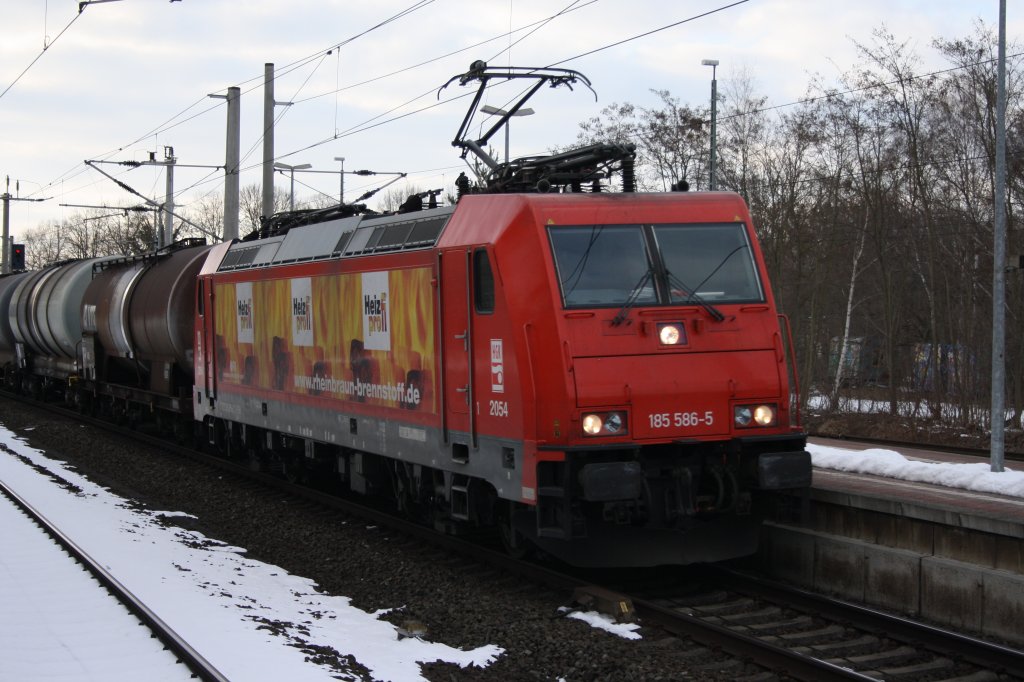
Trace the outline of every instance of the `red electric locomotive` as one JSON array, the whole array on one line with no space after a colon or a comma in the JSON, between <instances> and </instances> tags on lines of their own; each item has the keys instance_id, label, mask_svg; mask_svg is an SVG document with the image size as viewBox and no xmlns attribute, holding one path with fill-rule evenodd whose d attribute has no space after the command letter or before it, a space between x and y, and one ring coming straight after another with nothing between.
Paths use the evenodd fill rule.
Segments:
<instances>
[{"instance_id":1,"label":"red electric locomotive","mask_svg":"<svg viewBox=\"0 0 1024 682\"><path fill-rule=\"evenodd\" d=\"M258 448L294 467L301 459L338 472L355 491L395 493L406 508L443 523L500 524L511 546L526 541L575 564L634 565L718 560L753 552L758 525L750 510L752 490L808 486L811 469L802 433L794 426L783 337L748 212L735 193L603 194L464 195L456 207L378 218L355 217L292 229L285 236L216 247L200 275L196 328L196 412L219 443Z\"/></svg>"}]
</instances>

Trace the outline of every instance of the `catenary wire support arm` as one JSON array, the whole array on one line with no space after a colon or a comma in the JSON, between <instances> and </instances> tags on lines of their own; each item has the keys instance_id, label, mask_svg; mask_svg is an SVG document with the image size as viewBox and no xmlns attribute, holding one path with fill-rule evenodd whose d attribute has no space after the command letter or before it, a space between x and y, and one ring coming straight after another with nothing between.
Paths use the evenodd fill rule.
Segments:
<instances>
[{"instance_id":1,"label":"catenary wire support arm","mask_svg":"<svg viewBox=\"0 0 1024 682\"><path fill-rule=\"evenodd\" d=\"M349 173L362 176L383 175L395 175L396 177L384 184L374 189L368 191L356 199L356 203L363 201L370 198L383 189L406 177L408 173L402 172L381 172L366 170L350 171Z\"/></svg>"},{"instance_id":2,"label":"catenary wire support arm","mask_svg":"<svg viewBox=\"0 0 1024 682\"><path fill-rule=\"evenodd\" d=\"M105 171L96 164L101 163L114 163L131 166L138 165L143 165L142 162L111 162L88 160L88 159L83 162L109 179L126 191L140 198L151 207L163 210L164 205L147 197L117 178ZM211 232L205 228L174 212L170 214L180 221L191 226L215 240L220 240L219 236ZM219 166L216 168L223 168Z\"/></svg>"},{"instance_id":3,"label":"catenary wire support arm","mask_svg":"<svg viewBox=\"0 0 1024 682\"><path fill-rule=\"evenodd\" d=\"M84 0L78 3L78 11L80 15L87 6L95 4L100 4L112 2L118 2L122 0Z\"/></svg>"}]
</instances>

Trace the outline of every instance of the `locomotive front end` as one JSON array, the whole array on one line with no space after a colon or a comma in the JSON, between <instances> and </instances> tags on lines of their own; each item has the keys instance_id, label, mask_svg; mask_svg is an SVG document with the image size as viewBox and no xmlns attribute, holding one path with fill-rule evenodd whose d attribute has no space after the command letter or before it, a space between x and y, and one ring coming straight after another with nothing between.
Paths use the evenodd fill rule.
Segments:
<instances>
[{"instance_id":1,"label":"locomotive front end","mask_svg":"<svg viewBox=\"0 0 1024 682\"><path fill-rule=\"evenodd\" d=\"M544 224L551 257L569 410L566 428L550 429L540 414L537 428L548 438L538 446L536 542L550 552L569 540L573 564L640 565L718 561L755 552L760 525L755 504L758 491L804 488L810 484L812 466L796 416L785 341L747 210L737 195L717 193L702 195L636 195L628 210L599 209L587 220L585 211L548 217Z\"/></svg>"}]
</instances>

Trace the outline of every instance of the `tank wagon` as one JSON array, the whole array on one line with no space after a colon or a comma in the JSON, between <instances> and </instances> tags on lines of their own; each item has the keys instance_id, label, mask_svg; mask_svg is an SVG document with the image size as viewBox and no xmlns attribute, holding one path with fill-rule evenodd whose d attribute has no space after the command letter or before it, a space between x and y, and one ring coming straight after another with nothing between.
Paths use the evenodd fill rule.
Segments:
<instances>
[{"instance_id":1,"label":"tank wagon","mask_svg":"<svg viewBox=\"0 0 1024 682\"><path fill-rule=\"evenodd\" d=\"M754 552L759 528L758 494L810 485L811 465L798 419L786 327L778 315L752 222L742 198L732 193L632 192L632 149L610 144L497 163L482 150L502 120L478 141L465 139L476 100L453 144L478 155L491 170L479 187L460 177L458 202L445 208L413 196L397 215L376 215L359 205L275 216L258 235L210 247L191 243L147 257L90 261L1 278L0 360L9 384L43 383L87 408L134 418L155 414L229 456L246 456L282 473L391 499L410 516L454 532L483 526L495 528L510 552L536 548L576 565L633 566L717 561ZM480 83L477 100L490 78L532 78L555 86L578 82L582 75L564 70L494 70L476 63L461 81ZM78 302L78 316L64 319L53 339L40 330L50 289ZM623 177L624 193L604 192L614 172ZM76 272L73 286L46 288Z\"/></svg>"}]
</instances>

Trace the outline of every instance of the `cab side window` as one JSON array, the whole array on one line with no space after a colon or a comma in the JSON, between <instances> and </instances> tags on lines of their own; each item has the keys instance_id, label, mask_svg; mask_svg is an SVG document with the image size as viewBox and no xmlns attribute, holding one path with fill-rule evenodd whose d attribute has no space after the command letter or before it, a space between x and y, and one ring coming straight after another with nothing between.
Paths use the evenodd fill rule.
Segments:
<instances>
[{"instance_id":1,"label":"cab side window","mask_svg":"<svg viewBox=\"0 0 1024 682\"><path fill-rule=\"evenodd\" d=\"M481 248L476 250L473 255L474 291L475 312L485 314L494 313L495 298L493 273L486 249Z\"/></svg>"}]
</instances>

